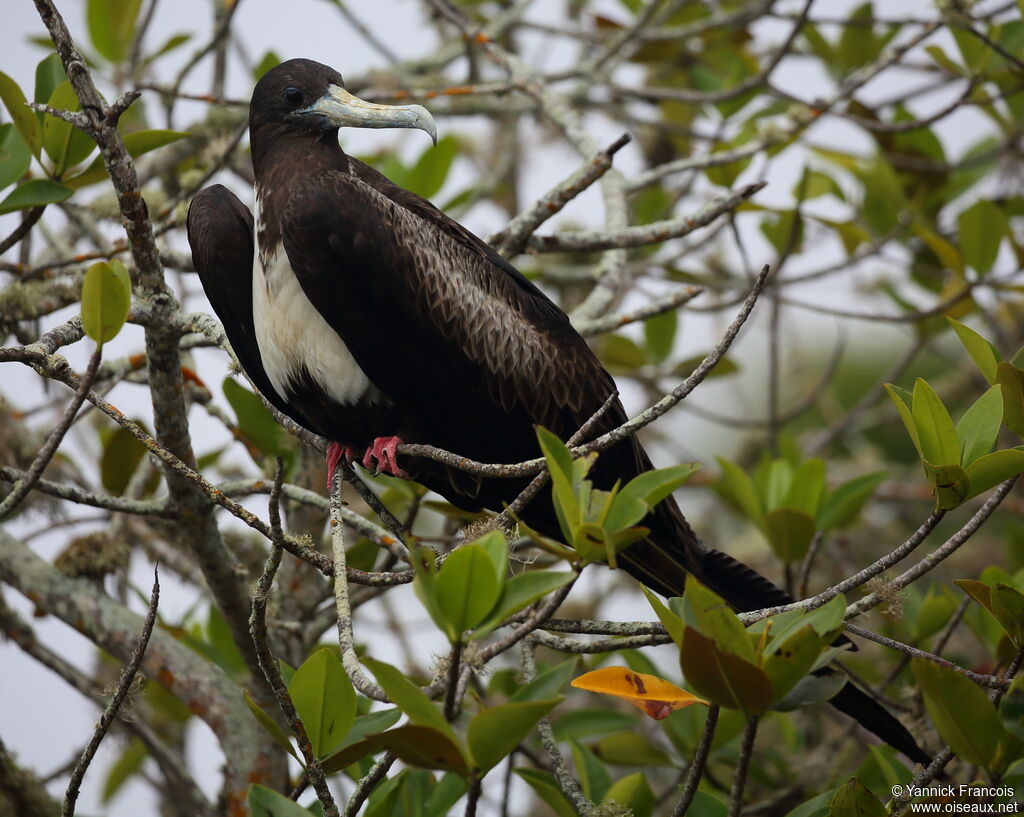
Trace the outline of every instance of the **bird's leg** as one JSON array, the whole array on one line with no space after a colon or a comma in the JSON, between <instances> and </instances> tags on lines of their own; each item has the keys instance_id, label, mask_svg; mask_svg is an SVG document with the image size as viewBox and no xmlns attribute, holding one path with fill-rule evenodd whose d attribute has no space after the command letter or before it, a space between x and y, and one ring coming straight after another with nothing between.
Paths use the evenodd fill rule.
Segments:
<instances>
[{"instance_id":1,"label":"bird's leg","mask_svg":"<svg viewBox=\"0 0 1024 817\"><path fill-rule=\"evenodd\" d=\"M351 446L347 445L343 446L336 442L332 441L329 445L326 454L326 461L328 474L327 479L327 487L328 493L330 493L333 480L334 472L339 462L343 459L347 462L351 463L354 459L356 455L356 450Z\"/></svg>"},{"instance_id":2,"label":"bird's leg","mask_svg":"<svg viewBox=\"0 0 1024 817\"><path fill-rule=\"evenodd\" d=\"M374 459L378 463L374 473L384 472L392 476L409 479L409 475L397 465L397 446L403 442L397 435L390 437L379 437L375 438L371 447L367 449L362 462L365 468L374 470Z\"/></svg>"}]
</instances>

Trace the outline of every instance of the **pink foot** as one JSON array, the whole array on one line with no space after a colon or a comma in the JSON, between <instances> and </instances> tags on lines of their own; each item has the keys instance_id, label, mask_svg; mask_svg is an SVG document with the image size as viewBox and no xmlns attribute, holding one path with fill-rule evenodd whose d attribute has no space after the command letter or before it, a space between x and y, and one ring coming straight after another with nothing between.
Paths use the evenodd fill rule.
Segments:
<instances>
[{"instance_id":1,"label":"pink foot","mask_svg":"<svg viewBox=\"0 0 1024 817\"><path fill-rule=\"evenodd\" d=\"M403 442L398 436L375 438L371 447L367 449L362 461L363 466L377 474L382 472L399 478L410 479L409 475L397 465L397 446ZM374 470L374 459L378 464Z\"/></svg>"},{"instance_id":2,"label":"pink foot","mask_svg":"<svg viewBox=\"0 0 1024 817\"><path fill-rule=\"evenodd\" d=\"M336 442L331 442L326 453L326 461L328 473L327 480L327 487L328 493L330 493L333 481L334 473L339 462L343 460L350 463L354 460L356 453L355 449L351 446L343 446Z\"/></svg>"}]
</instances>

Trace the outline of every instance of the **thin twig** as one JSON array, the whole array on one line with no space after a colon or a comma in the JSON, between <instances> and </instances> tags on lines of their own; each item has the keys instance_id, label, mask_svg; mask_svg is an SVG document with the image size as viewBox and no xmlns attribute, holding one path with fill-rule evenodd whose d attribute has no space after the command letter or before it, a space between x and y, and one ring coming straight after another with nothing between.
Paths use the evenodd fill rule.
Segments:
<instances>
[{"instance_id":1,"label":"thin twig","mask_svg":"<svg viewBox=\"0 0 1024 817\"><path fill-rule=\"evenodd\" d=\"M686 782L682 793L672 812L672 817L684 817L693 801L704 771L716 729L720 709L717 704L711 704L708 709L704 730L688 772Z\"/></svg>"},{"instance_id":2,"label":"thin twig","mask_svg":"<svg viewBox=\"0 0 1024 817\"><path fill-rule=\"evenodd\" d=\"M346 804L343 817L355 817L362 805L373 789L382 781L398 757L390 751L387 751L371 768L369 772L357 782L356 787Z\"/></svg>"},{"instance_id":3,"label":"thin twig","mask_svg":"<svg viewBox=\"0 0 1024 817\"><path fill-rule=\"evenodd\" d=\"M101 715L90 741L83 751L69 781L62 807L62 817L72 817L82 781L95 754L131 688L146 651L155 624L160 592L158 566L154 566L154 581L146 618L138 641L127 664L122 671L115 693Z\"/></svg>"},{"instance_id":4,"label":"thin twig","mask_svg":"<svg viewBox=\"0 0 1024 817\"><path fill-rule=\"evenodd\" d=\"M744 732L730 793L730 801L728 817L739 817L742 806L743 796L755 739L759 722L759 718L755 716L749 719Z\"/></svg>"}]
</instances>

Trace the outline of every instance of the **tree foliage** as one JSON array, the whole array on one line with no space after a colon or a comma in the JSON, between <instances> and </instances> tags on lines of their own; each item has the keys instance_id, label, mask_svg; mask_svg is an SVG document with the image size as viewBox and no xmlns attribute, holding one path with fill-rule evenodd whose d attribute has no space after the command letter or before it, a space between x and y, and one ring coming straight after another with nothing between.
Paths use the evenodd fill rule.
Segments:
<instances>
[{"instance_id":1,"label":"tree foliage","mask_svg":"<svg viewBox=\"0 0 1024 817\"><path fill-rule=\"evenodd\" d=\"M149 563L174 576L191 603L161 614L146 650L115 763L89 771L107 804L132 781L153 787L166 815L473 814L793 815L897 814L940 773L957 783L981 782L1000 803L1024 787L1024 570L1020 499L1010 490L1024 466L1024 352L1022 345L1024 26L1020 2L861 4L746 0L543 4L422 0L423 52L396 55L353 3L334 2L338 36L360 37L377 50L379 68L362 76L339 64L351 91L376 102L422 101L443 126L438 146L410 154L400 139L382 138L367 162L470 223L490 201L503 222L489 240L560 303L618 381L634 416L618 433L640 435L666 466L604 492L586 478L599 454L538 428L537 467L549 476L561 541L515 525L515 513L468 515L405 481L348 469L324 497L323 441L275 414L241 376L195 277L182 230L191 195L215 180L244 192L253 181L245 136L247 95L226 97L226 67L244 69L248 88L280 58L255 52L237 31L239 2L213 2L214 19L182 33L156 30L153 0L90 0L64 24L50 0L36 0L47 33L34 74L0 71L0 371L0 620L10 642L92 700L134 656ZM700 536L751 563L803 601L786 609L735 615L711 590L691 581L678 598L660 599L608 568L639 537L648 510L675 490ZM899 715L936 760L925 770L855 732L821 707L845 677L818 671L841 665ZM0 811L54 815L66 774L47 789L0 743ZM187 726L199 718L211 728L225 756L222 790L213 801L196 784ZM75 666L26 619L30 609L69 623L97 647L94 666ZM527 194L547 156L576 156L534 201ZM856 653L836 641L844 630L860 638ZM3 734L15 749L30 736Z\"/></svg>"}]
</instances>

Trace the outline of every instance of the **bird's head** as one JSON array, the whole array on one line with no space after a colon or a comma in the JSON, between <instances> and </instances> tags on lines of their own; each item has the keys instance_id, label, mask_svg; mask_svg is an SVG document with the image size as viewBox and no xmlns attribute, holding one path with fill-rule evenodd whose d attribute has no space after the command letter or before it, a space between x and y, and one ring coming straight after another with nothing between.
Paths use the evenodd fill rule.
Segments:
<instances>
[{"instance_id":1,"label":"bird's head","mask_svg":"<svg viewBox=\"0 0 1024 817\"><path fill-rule=\"evenodd\" d=\"M436 126L429 112L420 105L380 105L362 100L345 90L342 76L330 67L309 59L294 59L279 64L265 73L254 89L250 107L250 130L254 131L266 124L275 124L289 129L312 132L335 131L341 127L382 128L412 128L424 130L436 144Z\"/></svg>"}]
</instances>

